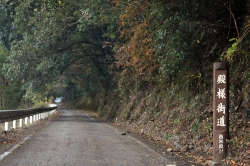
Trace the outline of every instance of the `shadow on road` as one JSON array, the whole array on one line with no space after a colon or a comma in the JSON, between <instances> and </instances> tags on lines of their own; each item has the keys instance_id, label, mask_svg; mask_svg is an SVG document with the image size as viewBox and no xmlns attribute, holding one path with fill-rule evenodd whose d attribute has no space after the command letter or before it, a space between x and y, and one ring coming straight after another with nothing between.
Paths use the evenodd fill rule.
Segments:
<instances>
[{"instance_id":1,"label":"shadow on road","mask_svg":"<svg viewBox=\"0 0 250 166\"><path fill-rule=\"evenodd\" d=\"M84 112L79 112L79 110L63 109L59 109L57 110L62 113L61 114L55 121L62 122L66 121L69 122L80 122L97 123L104 123L104 122L98 119L95 119L91 117Z\"/></svg>"}]
</instances>

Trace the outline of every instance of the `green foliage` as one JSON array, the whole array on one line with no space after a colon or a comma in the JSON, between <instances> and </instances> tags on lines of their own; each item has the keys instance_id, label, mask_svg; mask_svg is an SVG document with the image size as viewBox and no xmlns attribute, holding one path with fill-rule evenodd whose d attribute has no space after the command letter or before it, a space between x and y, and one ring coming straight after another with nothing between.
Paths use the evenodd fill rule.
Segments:
<instances>
[{"instance_id":1,"label":"green foliage","mask_svg":"<svg viewBox=\"0 0 250 166\"><path fill-rule=\"evenodd\" d=\"M13 24L12 25L13 20L11 17L11 15L14 11L15 7L19 4L19 2L14 0L10 0L6 1L1 1L0 4L0 25L1 23L0 30L0 42L5 48L10 49L10 42L14 40L15 36L16 35L12 35L13 29L14 29Z\"/></svg>"},{"instance_id":2,"label":"green foliage","mask_svg":"<svg viewBox=\"0 0 250 166\"><path fill-rule=\"evenodd\" d=\"M233 139L227 140L228 145L229 144L231 145L229 146L236 147L238 144L238 142L236 138L231 138Z\"/></svg>"},{"instance_id":3,"label":"green foliage","mask_svg":"<svg viewBox=\"0 0 250 166\"><path fill-rule=\"evenodd\" d=\"M197 1L187 2L156 1L153 5L151 14L149 17L150 23L154 25L154 48L160 64L160 71L167 74L169 82L173 84L178 91L182 91L184 87L189 87L190 91L195 89L199 93L199 88L204 78L203 75L206 71L205 66L212 65L212 63L206 60L213 54L212 60L213 62L215 56L218 60L218 54L211 49L216 42L223 44L223 40L220 36L226 35L227 31L226 29L215 25L219 19L221 24L228 22L228 18L220 18L221 15L229 12L225 9L221 11L221 6L226 5L222 3L219 5L218 1L209 3Z\"/></svg>"},{"instance_id":4,"label":"green foliage","mask_svg":"<svg viewBox=\"0 0 250 166\"><path fill-rule=\"evenodd\" d=\"M80 70L77 74L73 74L70 79L79 78L84 80L78 80L79 84L76 84L78 96L82 92L81 88L85 88L79 82L85 82L91 90L103 88L107 89L111 88L111 76L109 66L113 61L113 54L112 47L117 35L116 28L118 24L116 10L109 1L95 1L91 0L83 2L76 0L63 0L65 1L52 0L46 1L30 0L15 3L10 0L8 6L3 2L0 3L0 9L4 11L4 17L1 17L0 22L6 22L5 26L0 30L0 34L2 41L10 50L10 54L4 66L5 76L11 80L18 80L23 82L23 88L27 90L26 97L31 98L37 94L42 94L46 91L48 86L51 82L56 81L61 75L79 68ZM92 79L94 82L87 82ZM14 28L9 28L11 26Z\"/></svg>"},{"instance_id":5,"label":"green foliage","mask_svg":"<svg viewBox=\"0 0 250 166\"><path fill-rule=\"evenodd\" d=\"M174 122L174 126L179 126L180 124L180 120L178 119L177 118Z\"/></svg>"},{"instance_id":6,"label":"green foliage","mask_svg":"<svg viewBox=\"0 0 250 166\"><path fill-rule=\"evenodd\" d=\"M172 133L167 133L169 134L165 134L164 139L167 140L171 140L172 136Z\"/></svg>"},{"instance_id":7,"label":"green foliage","mask_svg":"<svg viewBox=\"0 0 250 166\"><path fill-rule=\"evenodd\" d=\"M2 69L3 65L9 54L9 52L0 47L0 86L0 109L14 109L18 108L21 103L23 102L22 99L23 95L25 91L20 88L21 87L21 83L17 81L11 82L7 80L3 74Z\"/></svg>"},{"instance_id":8,"label":"green foliage","mask_svg":"<svg viewBox=\"0 0 250 166\"><path fill-rule=\"evenodd\" d=\"M224 59L230 62L234 61L233 60L233 55L234 57L236 50L237 52L239 42L238 39L234 38L233 38L228 41L232 42L233 40L233 45L232 43L231 47L228 48L226 52L221 55L222 59Z\"/></svg>"},{"instance_id":9,"label":"green foliage","mask_svg":"<svg viewBox=\"0 0 250 166\"><path fill-rule=\"evenodd\" d=\"M191 127L191 131L194 132L199 132L201 130L199 120L198 120L194 122Z\"/></svg>"},{"instance_id":10,"label":"green foliage","mask_svg":"<svg viewBox=\"0 0 250 166\"><path fill-rule=\"evenodd\" d=\"M206 124L206 129L208 133L212 133L212 127L214 127L210 124L208 124L207 126Z\"/></svg>"},{"instance_id":11,"label":"green foliage","mask_svg":"<svg viewBox=\"0 0 250 166\"><path fill-rule=\"evenodd\" d=\"M157 121L154 125L154 128L158 128L158 124L159 125Z\"/></svg>"}]
</instances>

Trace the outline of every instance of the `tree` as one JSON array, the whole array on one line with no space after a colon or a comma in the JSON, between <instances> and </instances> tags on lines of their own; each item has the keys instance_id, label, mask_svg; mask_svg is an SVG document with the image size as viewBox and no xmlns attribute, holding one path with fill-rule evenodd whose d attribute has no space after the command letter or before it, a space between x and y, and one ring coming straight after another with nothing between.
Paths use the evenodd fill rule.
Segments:
<instances>
[{"instance_id":1,"label":"tree","mask_svg":"<svg viewBox=\"0 0 250 166\"><path fill-rule=\"evenodd\" d=\"M78 0L71 1L67 0L63 1L49 1L30 0L18 2L15 8L7 8L12 14L9 19L14 28L8 36L15 36L14 40L10 40L10 55L5 63L4 68L7 77L12 80L22 80L24 83L24 88L30 91L43 91L49 82L56 80L57 76L61 75L67 70L76 65L88 66L91 71L99 73L95 76L103 79L98 86L105 86L106 89L110 88L110 75L108 66L113 62L113 56L112 47L116 37L115 29L117 24L116 22L117 16L113 13L117 12L114 8L112 3L107 1L95 1L91 0L83 2ZM98 6L102 6L100 10Z\"/></svg>"},{"instance_id":2,"label":"tree","mask_svg":"<svg viewBox=\"0 0 250 166\"><path fill-rule=\"evenodd\" d=\"M4 50L3 47L0 47L0 74L1 72L0 79L0 109L14 109L18 108L23 101L22 98L25 92L22 88L21 90L21 82L17 81L8 81L2 71L2 67L9 54L8 51Z\"/></svg>"}]
</instances>

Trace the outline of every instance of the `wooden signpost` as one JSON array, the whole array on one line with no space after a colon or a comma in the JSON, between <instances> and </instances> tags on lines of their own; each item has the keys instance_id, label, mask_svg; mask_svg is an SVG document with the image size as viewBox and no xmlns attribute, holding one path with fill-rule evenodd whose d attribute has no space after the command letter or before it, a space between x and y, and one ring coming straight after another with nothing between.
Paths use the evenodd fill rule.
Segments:
<instances>
[{"instance_id":1,"label":"wooden signpost","mask_svg":"<svg viewBox=\"0 0 250 166\"><path fill-rule=\"evenodd\" d=\"M216 162L220 162L221 160L226 158L227 152L227 143L226 141L229 137L229 75L228 64L223 62L215 62L213 68L213 161Z\"/></svg>"}]
</instances>

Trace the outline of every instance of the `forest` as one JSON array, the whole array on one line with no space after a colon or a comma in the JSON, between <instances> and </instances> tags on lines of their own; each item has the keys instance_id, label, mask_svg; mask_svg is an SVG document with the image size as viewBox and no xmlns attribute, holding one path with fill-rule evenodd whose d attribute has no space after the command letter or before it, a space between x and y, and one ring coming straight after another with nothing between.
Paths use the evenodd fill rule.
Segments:
<instances>
[{"instance_id":1,"label":"forest","mask_svg":"<svg viewBox=\"0 0 250 166\"><path fill-rule=\"evenodd\" d=\"M99 117L112 121L116 120L155 140L162 141L166 144L174 143L187 148L183 151L185 156L198 163L203 163L211 157L212 138L213 66L214 62L225 62L229 63L230 83L230 135L228 156L224 163L230 165L249 165L250 157L250 61L250 11L249 0L123 0L0 0L0 109L9 109L38 106L48 102L52 102L55 97L62 96L67 105L81 109L92 110L98 112Z\"/></svg>"}]
</instances>

